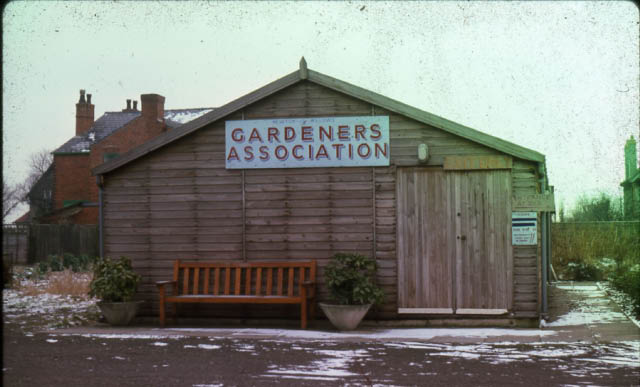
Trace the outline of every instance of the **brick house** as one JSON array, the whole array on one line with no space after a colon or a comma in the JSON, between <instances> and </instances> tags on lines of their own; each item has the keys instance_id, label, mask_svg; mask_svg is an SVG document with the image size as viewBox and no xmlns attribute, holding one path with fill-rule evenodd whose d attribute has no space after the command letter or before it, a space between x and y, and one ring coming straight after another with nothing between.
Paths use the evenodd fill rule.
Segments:
<instances>
[{"instance_id":1,"label":"brick house","mask_svg":"<svg viewBox=\"0 0 640 387\"><path fill-rule=\"evenodd\" d=\"M141 110L138 110L137 101L126 100L126 108L116 112L106 112L94 122L94 106L91 100L91 94L85 94L85 90L80 90L80 96L76 108L76 119L75 136L53 151L53 163L28 193L30 208L30 221L40 223L98 224L98 218L98 192L95 178L91 173L91 169L128 151L164 133L213 110L208 108L164 110L165 97L157 94L141 94Z\"/></svg>"}]
</instances>

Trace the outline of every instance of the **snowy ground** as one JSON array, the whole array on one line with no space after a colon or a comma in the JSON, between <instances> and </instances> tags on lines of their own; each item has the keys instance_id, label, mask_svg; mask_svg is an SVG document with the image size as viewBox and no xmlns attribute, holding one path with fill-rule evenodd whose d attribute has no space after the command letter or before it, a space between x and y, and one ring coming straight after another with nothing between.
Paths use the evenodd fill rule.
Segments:
<instances>
[{"instance_id":1,"label":"snowy ground","mask_svg":"<svg viewBox=\"0 0 640 387\"><path fill-rule=\"evenodd\" d=\"M611 299L615 301L617 305L621 308L624 313L634 324L640 328L640 321L633 313L631 305L632 305L631 298L626 294L617 290L610 286L608 282L599 282L598 287L608 295Z\"/></svg>"},{"instance_id":2,"label":"snowy ground","mask_svg":"<svg viewBox=\"0 0 640 387\"><path fill-rule=\"evenodd\" d=\"M558 284L554 286L569 292L576 293L581 301L570 311L555 321L548 323L542 323L543 326L550 327L557 327L583 325L602 324L628 321L629 317L625 314L611 308L608 296L602 283L585 285L583 284L576 285L571 282ZM634 323L640 327L634 319L631 319ZM624 304L617 303L620 307Z\"/></svg>"},{"instance_id":3,"label":"snowy ground","mask_svg":"<svg viewBox=\"0 0 640 387\"><path fill-rule=\"evenodd\" d=\"M583 299L578 306L551 322L545 324L544 329L450 328L388 329L370 329L347 333L311 330L220 328L208 329L177 328L134 330L127 332L95 333L95 326L87 328L88 333L71 333L61 328L76 327L94 324L98 316L95 299L44 294L28 295L9 289L3 291L4 322L17 324L24 336L31 338L40 332L56 328L45 335L45 345L60 346L80 338L95 343L96 355L87 356L92 362L101 350L113 343L122 343L165 351L186 351L184 357L199 353L235 357L261 358L264 369L251 376L257 380L334 383L351 380L353 385L404 385L394 380L394 375L421 377L435 375L434 366L454 365L461 361L488 367L497 366L541 367L575 379L577 384L595 384L619 374L640 377L640 340L600 342L564 342L557 339L560 334L573 326L616 323L627 319L624 315L609 308L602 285L576 286L567 283L560 288L575 293ZM109 358L115 361L139 361L124 353L114 353ZM383 373L386 362L396 362L404 355L407 360ZM158 369L169 367L171 361L154 364ZM192 385L224 385L224 383L213 383ZM368 374L366 383L360 381Z\"/></svg>"},{"instance_id":4,"label":"snowy ground","mask_svg":"<svg viewBox=\"0 0 640 387\"><path fill-rule=\"evenodd\" d=\"M84 325L94 322L99 318L99 311L96 305L96 300L85 296L54 295L45 293L34 295L26 295L18 291L10 289L3 289L3 318L7 321L13 321L25 327L33 327L33 329L62 328Z\"/></svg>"}]
</instances>

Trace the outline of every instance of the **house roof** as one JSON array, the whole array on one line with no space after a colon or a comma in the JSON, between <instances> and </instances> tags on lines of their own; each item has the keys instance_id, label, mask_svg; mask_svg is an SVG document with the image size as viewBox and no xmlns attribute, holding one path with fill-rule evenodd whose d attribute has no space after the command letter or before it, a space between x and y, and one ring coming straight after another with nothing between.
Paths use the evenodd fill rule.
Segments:
<instances>
[{"instance_id":1,"label":"house roof","mask_svg":"<svg viewBox=\"0 0 640 387\"><path fill-rule=\"evenodd\" d=\"M141 111L125 111L121 112L106 112L97 120L87 132L82 135L73 137L53 152L55 154L76 154L89 153L91 145L95 144L141 115ZM173 129L178 127L189 121L214 110L213 108L194 108L192 109L172 109L164 111L165 123Z\"/></svg>"},{"instance_id":2,"label":"house roof","mask_svg":"<svg viewBox=\"0 0 640 387\"><path fill-rule=\"evenodd\" d=\"M636 169L636 170L629 178L622 181L620 185L623 186L636 183L636 182L640 181L640 169Z\"/></svg>"},{"instance_id":3,"label":"house roof","mask_svg":"<svg viewBox=\"0 0 640 387\"><path fill-rule=\"evenodd\" d=\"M16 224L23 223L28 223L30 220L30 211L27 211L26 213L21 216L12 223Z\"/></svg>"},{"instance_id":4,"label":"house roof","mask_svg":"<svg viewBox=\"0 0 640 387\"><path fill-rule=\"evenodd\" d=\"M368 90L331 77L307 68L306 61L302 57L299 69L283 77L183 125L175 130L169 131L135 148L118 158L94 168L92 172L97 175L112 171L151 152L183 137L217 120L296 83L306 80L365 101L440 129L516 157L537 162L544 163L545 159L544 155L537 152L487 134L421 110Z\"/></svg>"}]
</instances>

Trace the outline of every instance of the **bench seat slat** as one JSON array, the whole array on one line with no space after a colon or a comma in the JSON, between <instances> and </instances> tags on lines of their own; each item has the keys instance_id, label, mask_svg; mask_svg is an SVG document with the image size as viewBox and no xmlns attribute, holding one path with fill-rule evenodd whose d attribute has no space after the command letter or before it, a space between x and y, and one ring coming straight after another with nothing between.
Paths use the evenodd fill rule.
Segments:
<instances>
[{"instance_id":1,"label":"bench seat slat","mask_svg":"<svg viewBox=\"0 0 640 387\"><path fill-rule=\"evenodd\" d=\"M266 296L255 297L257 296L242 296L244 295L237 296L233 295L229 296L220 296L214 297L203 295L189 295L187 296L170 296L165 298L165 302L184 303L246 303L250 304L254 303L259 304L298 304L302 302L301 297L273 296L270 297Z\"/></svg>"},{"instance_id":2,"label":"bench seat slat","mask_svg":"<svg viewBox=\"0 0 640 387\"><path fill-rule=\"evenodd\" d=\"M192 268L196 267L203 268L207 267L211 268L220 267L218 268L233 267L239 267L243 268L250 267L277 268L281 267L285 268L292 267L300 267L302 266L309 267L313 266L313 263L308 261L264 261L242 262L235 262L231 261L227 262L196 262L180 261L179 265L182 269L187 267Z\"/></svg>"}]
</instances>

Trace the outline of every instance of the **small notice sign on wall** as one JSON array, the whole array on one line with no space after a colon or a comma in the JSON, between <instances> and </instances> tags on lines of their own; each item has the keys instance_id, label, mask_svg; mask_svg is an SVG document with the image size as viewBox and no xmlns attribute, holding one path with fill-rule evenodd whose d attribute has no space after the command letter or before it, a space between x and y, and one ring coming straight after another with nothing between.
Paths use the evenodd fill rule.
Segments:
<instances>
[{"instance_id":1,"label":"small notice sign on wall","mask_svg":"<svg viewBox=\"0 0 640 387\"><path fill-rule=\"evenodd\" d=\"M512 245L537 245L537 212L512 212Z\"/></svg>"},{"instance_id":2,"label":"small notice sign on wall","mask_svg":"<svg viewBox=\"0 0 640 387\"><path fill-rule=\"evenodd\" d=\"M322 117L226 121L225 155L226 169L336 167L383 166L388 166L390 158L389 133L389 116L358 116L356 117Z\"/></svg>"},{"instance_id":3,"label":"small notice sign on wall","mask_svg":"<svg viewBox=\"0 0 640 387\"><path fill-rule=\"evenodd\" d=\"M503 169L512 169L512 158L508 156L499 156L495 155L489 156L484 156L467 155L463 156L445 156L443 166L445 170L480 170Z\"/></svg>"}]
</instances>

